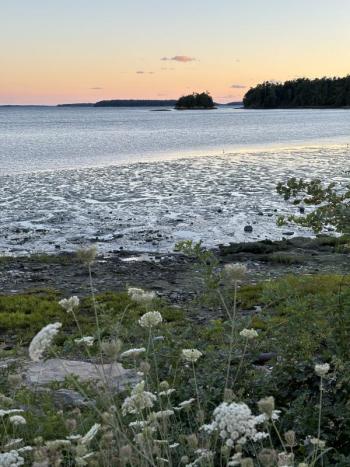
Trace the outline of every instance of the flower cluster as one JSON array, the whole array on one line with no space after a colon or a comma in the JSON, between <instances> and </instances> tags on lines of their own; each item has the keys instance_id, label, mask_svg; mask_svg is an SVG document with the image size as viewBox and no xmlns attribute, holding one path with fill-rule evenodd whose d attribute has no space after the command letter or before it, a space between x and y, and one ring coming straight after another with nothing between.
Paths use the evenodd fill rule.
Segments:
<instances>
[{"instance_id":1,"label":"flower cluster","mask_svg":"<svg viewBox=\"0 0 350 467\"><path fill-rule=\"evenodd\" d=\"M229 282L237 282L242 280L245 276L247 272L247 269L245 265L237 263L233 263L235 264L227 264L224 266L223 273L224 278Z\"/></svg>"},{"instance_id":2,"label":"flower cluster","mask_svg":"<svg viewBox=\"0 0 350 467\"><path fill-rule=\"evenodd\" d=\"M9 417L9 419L10 423L15 426L24 425L26 424L26 420L23 416L19 415L13 415Z\"/></svg>"},{"instance_id":3,"label":"flower cluster","mask_svg":"<svg viewBox=\"0 0 350 467\"><path fill-rule=\"evenodd\" d=\"M143 346L142 348L133 348L123 352L122 354L121 352L120 358L130 357L135 358L142 354L142 353L146 352L146 350Z\"/></svg>"},{"instance_id":4,"label":"flower cluster","mask_svg":"<svg viewBox=\"0 0 350 467\"><path fill-rule=\"evenodd\" d=\"M244 329L240 332L240 336L241 336L247 339L253 339L259 336L256 330L252 329Z\"/></svg>"},{"instance_id":5,"label":"flower cluster","mask_svg":"<svg viewBox=\"0 0 350 467\"><path fill-rule=\"evenodd\" d=\"M148 391L145 391L145 383L146 382L142 381L136 385L133 389L130 396L125 399L122 405L122 409L123 415L130 413L135 414L140 413L143 409L148 408L152 408L157 398L154 394Z\"/></svg>"},{"instance_id":6,"label":"flower cluster","mask_svg":"<svg viewBox=\"0 0 350 467\"><path fill-rule=\"evenodd\" d=\"M68 299L63 299L59 301L59 304L67 313L71 313L74 309L78 307L80 302L78 297L77 296L73 296Z\"/></svg>"},{"instance_id":7,"label":"flower cluster","mask_svg":"<svg viewBox=\"0 0 350 467\"><path fill-rule=\"evenodd\" d=\"M163 320L162 315L157 311L152 311L145 313L138 321L140 326L144 328L150 329L159 325Z\"/></svg>"},{"instance_id":8,"label":"flower cluster","mask_svg":"<svg viewBox=\"0 0 350 467\"><path fill-rule=\"evenodd\" d=\"M131 287L129 288L128 289L128 294L130 298L134 301L138 303L148 303L153 301L156 297L156 296L155 292L147 292L140 288Z\"/></svg>"},{"instance_id":9,"label":"flower cluster","mask_svg":"<svg viewBox=\"0 0 350 467\"><path fill-rule=\"evenodd\" d=\"M213 411L214 419L211 424L202 426L203 430L209 433L215 431L219 432L220 437L224 440L227 446L232 447L236 444L243 445L248 440L256 441L264 438L268 436L266 433L257 431L256 425L261 424L262 422L262 417L252 415L250 408L244 403L229 403L223 402Z\"/></svg>"},{"instance_id":10,"label":"flower cluster","mask_svg":"<svg viewBox=\"0 0 350 467\"><path fill-rule=\"evenodd\" d=\"M85 435L81 438L80 443L84 445L88 445L97 434L100 429L101 425L97 423L95 423Z\"/></svg>"},{"instance_id":11,"label":"flower cluster","mask_svg":"<svg viewBox=\"0 0 350 467\"><path fill-rule=\"evenodd\" d=\"M202 355L202 354L199 350L195 349L183 349L182 351L182 355L183 359L191 363L195 363Z\"/></svg>"},{"instance_id":12,"label":"flower cluster","mask_svg":"<svg viewBox=\"0 0 350 467\"><path fill-rule=\"evenodd\" d=\"M18 451L14 450L4 453L0 453L0 466L5 467L15 467L24 465L24 458L19 455Z\"/></svg>"},{"instance_id":13,"label":"flower cluster","mask_svg":"<svg viewBox=\"0 0 350 467\"><path fill-rule=\"evenodd\" d=\"M329 371L330 367L331 366L327 363L323 364L316 364L315 367L315 373L320 377L324 377Z\"/></svg>"},{"instance_id":14,"label":"flower cluster","mask_svg":"<svg viewBox=\"0 0 350 467\"><path fill-rule=\"evenodd\" d=\"M41 360L44 352L49 348L54 338L57 334L62 325L62 324L58 322L56 323L50 324L41 329L32 340L29 347L29 355L31 359L36 362Z\"/></svg>"},{"instance_id":15,"label":"flower cluster","mask_svg":"<svg viewBox=\"0 0 350 467\"><path fill-rule=\"evenodd\" d=\"M78 344L83 344L89 347L93 346L94 342L94 337L92 336L83 336L82 338L78 338L74 339L74 342Z\"/></svg>"}]
</instances>

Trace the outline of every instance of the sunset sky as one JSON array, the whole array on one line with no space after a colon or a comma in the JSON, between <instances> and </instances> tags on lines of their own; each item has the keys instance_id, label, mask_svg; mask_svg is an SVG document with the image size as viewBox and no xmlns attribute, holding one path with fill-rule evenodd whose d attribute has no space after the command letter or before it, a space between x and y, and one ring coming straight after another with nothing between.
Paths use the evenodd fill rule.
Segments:
<instances>
[{"instance_id":1,"label":"sunset sky","mask_svg":"<svg viewBox=\"0 0 350 467\"><path fill-rule=\"evenodd\" d=\"M150 98L158 99L175 98L188 92L209 90L217 102L240 100L249 87L265 80L283 80L298 77L344 76L350 73L350 0L340 0L114 0L0 0L0 104L53 104L67 102L94 102L101 99L122 98Z\"/></svg>"}]
</instances>

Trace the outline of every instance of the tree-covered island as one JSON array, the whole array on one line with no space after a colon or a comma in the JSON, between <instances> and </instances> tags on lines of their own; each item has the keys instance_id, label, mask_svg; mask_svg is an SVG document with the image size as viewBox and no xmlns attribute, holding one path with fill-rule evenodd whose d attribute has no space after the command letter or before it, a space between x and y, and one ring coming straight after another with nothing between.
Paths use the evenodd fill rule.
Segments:
<instances>
[{"instance_id":1,"label":"tree-covered island","mask_svg":"<svg viewBox=\"0 0 350 467\"><path fill-rule=\"evenodd\" d=\"M201 93L192 93L192 94L180 97L176 103L175 108L179 110L196 109L211 109L215 108L213 100L211 96L208 92L203 92Z\"/></svg>"},{"instance_id":2,"label":"tree-covered island","mask_svg":"<svg viewBox=\"0 0 350 467\"><path fill-rule=\"evenodd\" d=\"M314 79L301 78L280 83L266 81L248 90L243 99L244 107L253 109L264 108L337 108L350 106L350 75L342 78L326 78L326 77Z\"/></svg>"}]
</instances>

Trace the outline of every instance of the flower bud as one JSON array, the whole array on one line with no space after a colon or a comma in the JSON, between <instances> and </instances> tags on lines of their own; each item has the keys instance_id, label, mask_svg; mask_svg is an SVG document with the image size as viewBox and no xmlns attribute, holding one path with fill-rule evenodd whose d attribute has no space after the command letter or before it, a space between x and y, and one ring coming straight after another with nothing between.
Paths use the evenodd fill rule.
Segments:
<instances>
[{"instance_id":1,"label":"flower bud","mask_svg":"<svg viewBox=\"0 0 350 467\"><path fill-rule=\"evenodd\" d=\"M292 430L290 430L284 433L284 437L286 441L287 446L290 447L294 447L296 444L296 435L294 431Z\"/></svg>"},{"instance_id":2,"label":"flower bud","mask_svg":"<svg viewBox=\"0 0 350 467\"><path fill-rule=\"evenodd\" d=\"M197 434L192 434L187 436L187 442L189 446L193 449L197 449L198 445L198 439L196 435Z\"/></svg>"},{"instance_id":3,"label":"flower bud","mask_svg":"<svg viewBox=\"0 0 350 467\"><path fill-rule=\"evenodd\" d=\"M262 466L265 467L272 467L276 465L277 459L277 453L276 451L272 449L267 449L265 448L260 451L258 455L258 459Z\"/></svg>"},{"instance_id":4,"label":"flower bud","mask_svg":"<svg viewBox=\"0 0 350 467\"><path fill-rule=\"evenodd\" d=\"M241 460L241 464L240 462L241 467L254 467L254 463L252 458L244 458L242 459Z\"/></svg>"},{"instance_id":5,"label":"flower bud","mask_svg":"<svg viewBox=\"0 0 350 467\"><path fill-rule=\"evenodd\" d=\"M272 396L270 396L259 400L258 403L258 407L261 413L265 414L266 415L267 415L270 419L272 415L275 408L275 404L274 399Z\"/></svg>"}]
</instances>

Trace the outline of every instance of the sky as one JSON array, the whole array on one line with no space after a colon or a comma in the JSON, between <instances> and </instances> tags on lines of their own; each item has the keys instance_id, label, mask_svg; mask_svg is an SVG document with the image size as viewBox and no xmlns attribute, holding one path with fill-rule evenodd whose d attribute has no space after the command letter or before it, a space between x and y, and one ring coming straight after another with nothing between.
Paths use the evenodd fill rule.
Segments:
<instances>
[{"instance_id":1,"label":"sky","mask_svg":"<svg viewBox=\"0 0 350 467\"><path fill-rule=\"evenodd\" d=\"M282 81L299 77L344 76L350 73L350 0L116 0L0 0L0 104L50 104L80 102L93 102L104 99L172 99L193 92L209 91L218 103L241 100L246 91L257 83L268 80Z\"/></svg>"}]
</instances>

